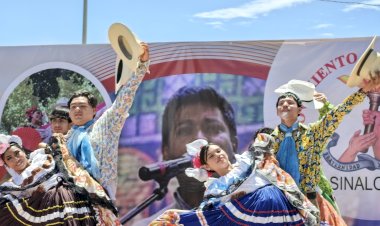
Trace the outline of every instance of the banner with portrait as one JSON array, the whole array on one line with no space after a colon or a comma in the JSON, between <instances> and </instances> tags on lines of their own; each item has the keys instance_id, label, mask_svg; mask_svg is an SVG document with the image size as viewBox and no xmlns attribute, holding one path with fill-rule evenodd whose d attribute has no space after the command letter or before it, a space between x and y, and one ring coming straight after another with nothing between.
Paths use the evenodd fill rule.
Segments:
<instances>
[{"instance_id":1,"label":"banner with portrait","mask_svg":"<svg viewBox=\"0 0 380 226\"><path fill-rule=\"evenodd\" d=\"M279 124L275 106L278 95L272 91L291 79L297 79L309 81L315 84L317 91L325 93L331 103L337 106L346 97L358 89L346 87L347 76L369 43L372 38L348 38L346 39L312 40L208 42L149 43L151 56L150 73L146 75L138 90L121 135L119 145L119 153L117 205L122 216L148 198L159 185L155 180L143 181L138 176L140 167L166 160L174 159L185 153L184 142L199 137L209 137L223 144L233 152L240 153L247 149L256 130L264 126L273 127ZM49 123L46 117L54 106L66 103L73 91L84 88L89 89L101 100L98 109L99 114L112 104L115 97L114 80L116 57L110 45L68 45L55 46L0 47L0 71L2 75L0 86L0 102L1 132L20 134L32 150L37 140L42 141L50 136ZM364 130L362 111L370 107L367 99L346 116L324 151L322 160L324 172L331 183L342 214L349 225L373 225L380 222L376 209L376 202L380 197L380 178L378 174L380 166L380 159L376 159L378 149L370 147L366 153L359 152L353 162L340 162L340 157L358 135L357 130ZM128 225L143 225L155 214L163 209L175 206L175 202L186 202L186 197L178 197L177 185L188 182L179 177L169 180L169 191L162 200L154 202L131 220ZM200 89L210 89L216 91L218 101L207 103L207 95L201 97L201 104L191 101L190 108L178 107L178 103L170 105L165 112L168 102L173 102L174 97L182 96L189 92L195 92ZM318 112L314 109L304 109L300 119L306 123L318 120ZM199 191L189 183L181 193L188 194ZM182 110L180 114L170 114L171 108ZM0 173L3 182L6 177L6 172L1 168ZM225 111L229 106L234 110L233 116ZM34 117L40 117L40 124L33 124ZM375 126L375 131L380 130L380 125ZM218 107L219 99L222 103L223 107ZM41 114L34 115L37 108Z\"/></svg>"}]
</instances>

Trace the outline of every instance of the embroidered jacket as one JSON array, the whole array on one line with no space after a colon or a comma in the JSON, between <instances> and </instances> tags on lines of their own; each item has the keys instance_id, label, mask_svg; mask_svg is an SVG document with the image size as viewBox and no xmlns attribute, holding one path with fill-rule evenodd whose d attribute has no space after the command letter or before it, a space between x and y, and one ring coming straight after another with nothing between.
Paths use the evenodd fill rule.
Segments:
<instances>
[{"instance_id":1,"label":"embroidered jacket","mask_svg":"<svg viewBox=\"0 0 380 226\"><path fill-rule=\"evenodd\" d=\"M363 91L359 90L348 97L341 103L326 113L324 117L318 121L307 125L300 123L298 129L293 132L293 137L296 142L296 148L298 153L299 163L299 169L301 176L300 187L302 192L306 193L311 192L315 192L320 179L321 161L320 157L329 139L342 121L344 116L350 112L354 106L361 103L365 99L366 95ZM275 139L274 148L276 155L278 151L280 144L284 139L285 134L279 130L278 125L272 134Z\"/></svg>"},{"instance_id":2,"label":"embroidered jacket","mask_svg":"<svg viewBox=\"0 0 380 226\"><path fill-rule=\"evenodd\" d=\"M119 138L126 119L129 115L128 112L133 102L135 94L146 72L148 71L149 61L143 63L140 62L135 74L134 72L126 84L119 89L117 96L111 107L104 112L88 131L88 133L92 147L99 164L101 178L96 178L107 191L111 199L115 200L117 184L117 174L118 152ZM71 131L69 131L67 135L67 139L70 137Z\"/></svg>"}]
</instances>

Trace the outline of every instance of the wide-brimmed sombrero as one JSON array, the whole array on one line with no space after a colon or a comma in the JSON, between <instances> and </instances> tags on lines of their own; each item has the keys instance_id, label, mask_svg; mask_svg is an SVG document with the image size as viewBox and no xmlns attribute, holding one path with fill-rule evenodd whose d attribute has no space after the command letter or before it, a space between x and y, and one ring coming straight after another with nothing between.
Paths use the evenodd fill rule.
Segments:
<instances>
[{"instance_id":1,"label":"wide-brimmed sombrero","mask_svg":"<svg viewBox=\"0 0 380 226\"><path fill-rule=\"evenodd\" d=\"M124 25L120 23L115 23L110 26L108 34L111 45L117 55L115 77L115 92L117 92L122 85L126 83L132 74L132 72L135 72L138 65L140 55L143 54L143 49L140 44L141 42L133 32L129 28Z\"/></svg>"},{"instance_id":2,"label":"wide-brimmed sombrero","mask_svg":"<svg viewBox=\"0 0 380 226\"><path fill-rule=\"evenodd\" d=\"M375 36L367 48L361 56L355 65L349 76L348 80L347 81L347 85L350 87L358 86L362 83L364 79L369 80L370 80L371 73L375 72L380 70L380 53L374 50L375 40L376 40L376 36Z\"/></svg>"}]
</instances>

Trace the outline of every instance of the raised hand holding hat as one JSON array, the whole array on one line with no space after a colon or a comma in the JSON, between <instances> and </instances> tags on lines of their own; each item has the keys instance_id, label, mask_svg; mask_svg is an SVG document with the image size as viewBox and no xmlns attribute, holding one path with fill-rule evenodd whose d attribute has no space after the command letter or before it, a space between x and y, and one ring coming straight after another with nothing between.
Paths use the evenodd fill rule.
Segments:
<instances>
[{"instance_id":1,"label":"raised hand holding hat","mask_svg":"<svg viewBox=\"0 0 380 226\"><path fill-rule=\"evenodd\" d=\"M376 35L372 40L367 48L361 56L355 65L349 76L346 84L350 87L358 86L363 88L368 91L368 90L376 88L380 85L380 53L375 50L374 49L376 39Z\"/></svg>"},{"instance_id":2,"label":"raised hand holding hat","mask_svg":"<svg viewBox=\"0 0 380 226\"><path fill-rule=\"evenodd\" d=\"M144 53L144 48L141 44L141 42L133 32L129 28L124 25L120 23L115 23L110 26L108 34L111 45L117 55L115 77L115 92L117 92L121 86L127 82L130 78L134 72L136 72L137 67L140 60L140 56Z\"/></svg>"}]
</instances>

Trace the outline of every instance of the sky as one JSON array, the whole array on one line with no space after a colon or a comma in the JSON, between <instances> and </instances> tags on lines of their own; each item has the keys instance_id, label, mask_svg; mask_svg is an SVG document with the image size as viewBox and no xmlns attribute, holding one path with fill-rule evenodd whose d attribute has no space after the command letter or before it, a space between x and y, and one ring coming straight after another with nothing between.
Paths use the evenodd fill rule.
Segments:
<instances>
[{"instance_id":1,"label":"sky","mask_svg":"<svg viewBox=\"0 0 380 226\"><path fill-rule=\"evenodd\" d=\"M345 38L356 37L380 36L380 0L352 0L340 1L318 0L190 0L186 1L160 0L131 1L126 0L88 0L87 23L87 44L108 44L108 29L111 24L117 22L125 24L142 40L146 42L224 41L271 40ZM0 46L52 45L69 44L82 44L83 0L0 0Z\"/></svg>"}]
</instances>

